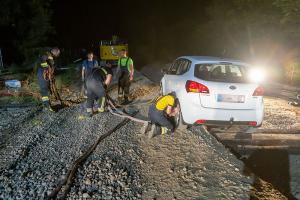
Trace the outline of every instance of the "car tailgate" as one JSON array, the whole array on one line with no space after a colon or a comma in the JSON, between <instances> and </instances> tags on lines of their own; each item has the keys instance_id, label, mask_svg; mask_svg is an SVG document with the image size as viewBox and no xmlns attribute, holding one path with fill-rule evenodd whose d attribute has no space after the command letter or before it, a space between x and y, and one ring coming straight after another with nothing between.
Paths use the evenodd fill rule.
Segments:
<instances>
[{"instance_id":1,"label":"car tailgate","mask_svg":"<svg viewBox=\"0 0 300 200\"><path fill-rule=\"evenodd\" d=\"M205 83L209 89L209 94L200 94L200 101L202 106L206 108L225 109L256 109L257 105L260 101L262 97L253 96L254 91L258 86L257 84L239 83L212 82L210 81Z\"/></svg>"}]
</instances>

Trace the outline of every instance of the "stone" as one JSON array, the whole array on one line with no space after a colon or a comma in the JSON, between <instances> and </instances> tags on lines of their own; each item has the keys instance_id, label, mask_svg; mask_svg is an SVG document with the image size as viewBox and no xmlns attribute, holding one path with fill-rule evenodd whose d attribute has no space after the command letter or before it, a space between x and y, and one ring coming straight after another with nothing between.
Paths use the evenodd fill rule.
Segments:
<instances>
[{"instance_id":1,"label":"stone","mask_svg":"<svg viewBox=\"0 0 300 200\"><path fill-rule=\"evenodd\" d=\"M83 193L83 195L82 195L84 199L91 198L89 194L87 193Z\"/></svg>"},{"instance_id":2,"label":"stone","mask_svg":"<svg viewBox=\"0 0 300 200\"><path fill-rule=\"evenodd\" d=\"M91 180L90 179L86 179L85 182L86 185L91 185Z\"/></svg>"}]
</instances>

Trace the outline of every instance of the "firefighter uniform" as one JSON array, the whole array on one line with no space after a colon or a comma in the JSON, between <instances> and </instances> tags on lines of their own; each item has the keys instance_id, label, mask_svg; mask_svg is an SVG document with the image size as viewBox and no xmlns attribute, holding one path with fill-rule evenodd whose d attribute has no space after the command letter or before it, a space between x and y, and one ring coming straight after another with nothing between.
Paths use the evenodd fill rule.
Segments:
<instances>
[{"instance_id":1,"label":"firefighter uniform","mask_svg":"<svg viewBox=\"0 0 300 200\"><path fill-rule=\"evenodd\" d=\"M173 132L175 127L171 120L167 115L165 112L165 111L169 105L170 106L174 107L175 105L175 98L174 96L169 94L169 95L162 96L157 99L149 108L149 118L152 124L155 124L156 126L160 126L161 128L162 133L165 133L167 131Z\"/></svg>"},{"instance_id":2,"label":"firefighter uniform","mask_svg":"<svg viewBox=\"0 0 300 200\"><path fill-rule=\"evenodd\" d=\"M124 98L125 102L128 102L129 100L130 82L130 75L131 71L130 66L133 65L133 60L129 57L121 57L118 62L118 66L120 71L118 82L118 97L120 98Z\"/></svg>"},{"instance_id":3,"label":"firefighter uniform","mask_svg":"<svg viewBox=\"0 0 300 200\"><path fill-rule=\"evenodd\" d=\"M51 110L50 104L49 101L49 86L50 82L51 74L53 74L54 66L54 61L53 56L50 52L46 52L45 54L40 57L40 60L37 72L38 83L40 88L40 91L42 98L43 105L45 108L49 108Z\"/></svg>"},{"instance_id":4,"label":"firefighter uniform","mask_svg":"<svg viewBox=\"0 0 300 200\"><path fill-rule=\"evenodd\" d=\"M106 95L106 87L107 87L104 83L108 74L112 75L113 74L111 69L109 68L111 67L102 67L100 68L93 68L91 74L86 78L87 94L87 112L88 116L92 116L93 110L94 101L98 98L99 104L98 112L104 112Z\"/></svg>"}]
</instances>

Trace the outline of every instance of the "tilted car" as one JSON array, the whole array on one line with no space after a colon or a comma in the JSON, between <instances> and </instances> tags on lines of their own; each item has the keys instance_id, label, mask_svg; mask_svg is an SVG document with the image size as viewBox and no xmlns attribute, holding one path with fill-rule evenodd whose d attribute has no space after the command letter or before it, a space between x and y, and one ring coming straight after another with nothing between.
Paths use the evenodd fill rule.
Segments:
<instances>
[{"instance_id":1,"label":"tilted car","mask_svg":"<svg viewBox=\"0 0 300 200\"><path fill-rule=\"evenodd\" d=\"M264 90L258 83L251 81L250 75L257 76L261 75L251 73L253 66L239 61L221 58L196 56L184 56L176 59L167 70L164 70L164 75L161 81L161 91L163 95L174 91L179 101L180 107L180 123L190 125L198 124L213 125L243 125L256 127L261 125L263 120L264 110L263 98Z\"/></svg>"}]
</instances>

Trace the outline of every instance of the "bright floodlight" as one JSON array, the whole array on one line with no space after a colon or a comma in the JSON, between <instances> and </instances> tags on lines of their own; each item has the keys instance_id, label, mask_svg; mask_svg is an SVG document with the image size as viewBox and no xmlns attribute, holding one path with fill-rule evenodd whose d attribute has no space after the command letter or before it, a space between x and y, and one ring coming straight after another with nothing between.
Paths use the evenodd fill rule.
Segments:
<instances>
[{"instance_id":1,"label":"bright floodlight","mask_svg":"<svg viewBox=\"0 0 300 200\"><path fill-rule=\"evenodd\" d=\"M255 69L251 69L249 73L249 77L250 81L257 83L264 81L265 77L265 73L262 69L258 68L253 68Z\"/></svg>"}]
</instances>

